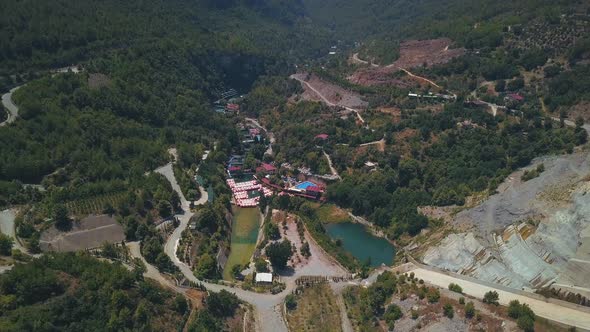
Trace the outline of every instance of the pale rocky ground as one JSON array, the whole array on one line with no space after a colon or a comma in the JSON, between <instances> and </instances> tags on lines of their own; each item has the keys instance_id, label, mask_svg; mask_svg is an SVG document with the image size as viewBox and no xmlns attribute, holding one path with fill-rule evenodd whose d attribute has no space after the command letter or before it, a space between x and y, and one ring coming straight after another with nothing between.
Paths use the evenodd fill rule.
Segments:
<instances>
[{"instance_id":1,"label":"pale rocky ground","mask_svg":"<svg viewBox=\"0 0 590 332\"><path fill-rule=\"evenodd\" d=\"M590 193L588 178L590 171L589 155L587 151L579 151L574 154L539 158L529 168L535 167L542 162L546 169L539 177L525 182L520 180L523 170L515 172L498 188L498 192L479 205L459 213L451 220L454 228L469 229L462 233L450 234L436 246L430 248L421 259L427 264L471 276L485 281L494 282L516 289L534 289L548 285L586 294L590 293Z\"/></svg>"}]
</instances>

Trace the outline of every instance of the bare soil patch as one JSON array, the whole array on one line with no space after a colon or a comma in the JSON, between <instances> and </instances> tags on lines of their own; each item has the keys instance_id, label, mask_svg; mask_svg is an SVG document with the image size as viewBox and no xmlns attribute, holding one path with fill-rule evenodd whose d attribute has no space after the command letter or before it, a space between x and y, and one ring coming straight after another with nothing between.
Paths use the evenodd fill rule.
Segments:
<instances>
[{"instance_id":1,"label":"bare soil patch","mask_svg":"<svg viewBox=\"0 0 590 332\"><path fill-rule=\"evenodd\" d=\"M409 40L400 44L400 58L390 65L384 67L370 68L361 68L348 78L350 81L359 85L368 86L383 84L393 84L402 87L407 87L407 82L391 75L401 70L400 68L408 69L421 66L431 66L446 63L455 58L464 54L466 49L461 48L451 49L452 40L445 38L425 40Z\"/></svg>"},{"instance_id":2,"label":"bare soil patch","mask_svg":"<svg viewBox=\"0 0 590 332\"><path fill-rule=\"evenodd\" d=\"M107 215L91 215L79 221L74 222L71 230L67 232L62 232L54 227L52 227L43 232L40 239L40 246L43 251L57 251L62 252L75 251L99 247L105 242L114 243L119 243L125 239L123 227L113 218Z\"/></svg>"},{"instance_id":3,"label":"bare soil patch","mask_svg":"<svg viewBox=\"0 0 590 332\"><path fill-rule=\"evenodd\" d=\"M315 75L309 75L305 73L295 75L308 84L301 84L305 90L301 97L306 100L317 101L324 101L318 94L319 93L331 103L339 106L359 109L363 109L367 107L367 102L363 100L359 94L323 80Z\"/></svg>"}]
</instances>

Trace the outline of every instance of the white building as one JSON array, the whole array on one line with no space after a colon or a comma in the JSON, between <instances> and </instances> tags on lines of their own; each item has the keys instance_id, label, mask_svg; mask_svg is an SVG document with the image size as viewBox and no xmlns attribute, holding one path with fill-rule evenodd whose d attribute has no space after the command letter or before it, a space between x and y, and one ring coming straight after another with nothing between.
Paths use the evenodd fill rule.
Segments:
<instances>
[{"instance_id":1,"label":"white building","mask_svg":"<svg viewBox=\"0 0 590 332\"><path fill-rule=\"evenodd\" d=\"M272 273L256 273L255 280L258 284L260 282L267 283L272 283L273 278Z\"/></svg>"}]
</instances>

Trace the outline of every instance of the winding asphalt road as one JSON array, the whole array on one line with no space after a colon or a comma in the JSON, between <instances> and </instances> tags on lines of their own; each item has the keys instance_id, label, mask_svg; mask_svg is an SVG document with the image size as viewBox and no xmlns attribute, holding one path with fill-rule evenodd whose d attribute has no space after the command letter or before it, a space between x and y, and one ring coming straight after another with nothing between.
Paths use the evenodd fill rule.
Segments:
<instances>
[{"instance_id":1,"label":"winding asphalt road","mask_svg":"<svg viewBox=\"0 0 590 332\"><path fill-rule=\"evenodd\" d=\"M18 116L18 108L14 103L12 100L12 94L21 87L23 86L19 86L10 90L9 92L2 95L2 103L8 114L8 118L0 124L0 128L1 127L14 122Z\"/></svg>"},{"instance_id":2,"label":"winding asphalt road","mask_svg":"<svg viewBox=\"0 0 590 332\"><path fill-rule=\"evenodd\" d=\"M2 95L2 103L4 107L8 113L8 119L0 123L0 127L1 127L14 122L18 116L18 107L13 103L12 96L15 91L27 84L23 84L12 89L8 92ZM78 74L82 71L76 66L68 66L70 67L65 67L52 70L55 74L71 72Z\"/></svg>"},{"instance_id":3,"label":"winding asphalt road","mask_svg":"<svg viewBox=\"0 0 590 332\"><path fill-rule=\"evenodd\" d=\"M173 188L179 195L183 212L175 216L180 220L180 225L174 231L166 242L164 250L174 263L180 270L187 279L196 283L201 283L209 290L217 292L223 289L235 294L240 299L253 305L256 310L258 330L271 332L278 331L287 331L286 325L282 317L281 309L284 298L294 287L294 283L287 282L287 290L275 295L267 294L261 294L227 286L205 282L196 278L188 265L178 259L176 252L181 235L188 225L189 222L194 213L190 211L189 203L184 196L177 182L173 172L172 164L170 163L157 169L156 172L164 175L171 184ZM208 199L207 192L200 187L201 197L194 205L201 205L206 203ZM161 277L155 277L160 281Z\"/></svg>"}]
</instances>

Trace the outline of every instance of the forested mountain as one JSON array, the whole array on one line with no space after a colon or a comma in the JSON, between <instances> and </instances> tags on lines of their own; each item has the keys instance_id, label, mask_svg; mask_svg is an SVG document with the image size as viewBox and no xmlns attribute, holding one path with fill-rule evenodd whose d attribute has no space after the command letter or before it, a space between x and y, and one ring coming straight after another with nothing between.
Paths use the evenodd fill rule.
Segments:
<instances>
[{"instance_id":1,"label":"forested mountain","mask_svg":"<svg viewBox=\"0 0 590 332\"><path fill-rule=\"evenodd\" d=\"M524 23L535 18L543 17L554 19L564 12L576 12L579 5L585 11L584 1L574 0L551 1L547 0L533 0L500 2L492 0L461 1L455 0L376 0L330 0L324 1L304 0L307 12L314 22L328 27L344 39L360 41L370 36L390 36L394 38L433 38L439 36L444 36L465 42L480 38L493 38L499 22L507 22L513 24ZM482 28L476 30L477 24Z\"/></svg>"},{"instance_id":2,"label":"forested mountain","mask_svg":"<svg viewBox=\"0 0 590 332\"><path fill-rule=\"evenodd\" d=\"M185 142L209 144L216 138L226 137L230 146L235 133L223 118L209 112L209 102L221 89L231 87L246 92L259 75L289 73L289 64L300 57L313 55L322 43L317 33L310 38L304 31L307 27L298 21L303 8L298 2L264 1L158 1L79 1L63 0L50 3L32 0L28 1L3 1L0 8L4 14L0 20L0 86L5 89L39 77L44 77L21 88L13 97L20 106L23 120L0 131L1 142L11 142L0 147L0 181L38 182L47 174L60 170L47 184L76 188L76 192L105 193L105 187L121 187L112 183L128 179L131 173L141 174L167 160L166 147ZM80 63L85 69L84 74L51 76L43 74L44 70ZM14 201L16 186L3 182L0 201ZM298 47L304 35L308 41L305 47Z\"/></svg>"},{"instance_id":3,"label":"forested mountain","mask_svg":"<svg viewBox=\"0 0 590 332\"><path fill-rule=\"evenodd\" d=\"M313 42L307 38L306 48L294 47L300 45L302 27L298 27L304 8L299 2L262 0L252 1L171 0L125 1L83 1L61 0L49 3L40 0L15 1L11 0L0 3L0 9L4 14L0 20L0 75L15 74L23 74L35 69L44 69L69 65L78 61L94 58L105 53L128 49L134 46L165 39L192 41L201 50L244 51L261 55L285 55L296 56L312 49Z\"/></svg>"}]
</instances>

